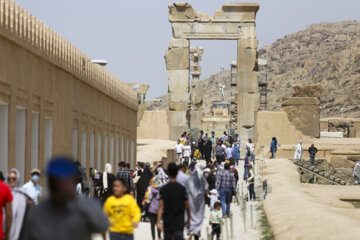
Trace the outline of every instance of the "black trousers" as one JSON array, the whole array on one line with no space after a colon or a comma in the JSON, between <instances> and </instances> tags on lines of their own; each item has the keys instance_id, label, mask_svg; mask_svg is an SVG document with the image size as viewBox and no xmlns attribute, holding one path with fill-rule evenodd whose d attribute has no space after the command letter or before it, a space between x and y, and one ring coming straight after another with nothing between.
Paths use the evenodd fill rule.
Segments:
<instances>
[{"instance_id":1,"label":"black trousers","mask_svg":"<svg viewBox=\"0 0 360 240\"><path fill-rule=\"evenodd\" d=\"M157 230L158 238L161 238L161 232L157 227L156 222L157 224L157 214L154 214L149 212L149 214L151 222L151 230L152 238L153 240L157 239L155 237L155 227Z\"/></svg>"},{"instance_id":2,"label":"black trousers","mask_svg":"<svg viewBox=\"0 0 360 240\"><path fill-rule=\"evenodd\" d=\"M221 229L221 228L220 224L211 224L212 228L211 236L214 237L212 236L216 236L216 239L220 239Z\"/></svg>"},{"instance_id":3,"label":"black trousers","mask_svg":"<svg viewBox=\"0 0 360 240\"><path fill-rule=\"evenodd\" d=\"M184 240L183 235L183 230L175 230L177 231L171 230L167 230L165 227L164 232L164 240Z\"/></svg>"}]
</instances>

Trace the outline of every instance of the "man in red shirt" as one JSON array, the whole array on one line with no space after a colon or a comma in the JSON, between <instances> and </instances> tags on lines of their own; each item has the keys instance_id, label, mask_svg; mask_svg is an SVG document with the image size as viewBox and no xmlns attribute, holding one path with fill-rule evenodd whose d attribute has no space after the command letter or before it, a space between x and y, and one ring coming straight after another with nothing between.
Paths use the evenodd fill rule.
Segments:
<instances>
[{"instance_id":1,"label":"man in red shirt","mask_svg":"<svg viewBox=\"0 0 360 240\"><path fill-rule=\"evenodd\" d=\"M1 180L0 181L0 240L8 240L11 227L12 217L11 203L13 198L12 195L10 188ZM5 230L4 232L3 225L3 208L5 211L6 220L5 225Z\"/></svg>"}]
</instances>

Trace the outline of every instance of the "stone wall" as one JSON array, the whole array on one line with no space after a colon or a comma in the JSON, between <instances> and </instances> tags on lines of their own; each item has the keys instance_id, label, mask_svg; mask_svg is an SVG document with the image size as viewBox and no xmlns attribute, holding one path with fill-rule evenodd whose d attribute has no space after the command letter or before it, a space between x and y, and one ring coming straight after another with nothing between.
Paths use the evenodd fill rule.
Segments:
<instances>
[{"instance_id":1,"label":"stone wall","mask_svg":"<svg viewBox=\"0 0 360 240\"><path fill-rule=\"evenodd\" d=\"M18 5L11 0L0 1L0 134L1 138L0 169L4 172L13 167L19 168L26 181L29 177L30 169L35 168L43 169L50 156L59 154L72 156L82 162L86 168L93 167L100 169L108 162L112 163L115 170L117 161L124 160L134 165L136 157L136 130L138 103L135 92L126 84L122 82L101 67L90 63L90 58Z\"/></svg>"},{"instance_id":2,"label":"stone wall","mask_svg":"<svg viewBox=\"0 0 360 240\"><path fill-rule=\"evenodd\" d=\"M288 118L292 125L294 126L306 136L316 137L320 137L320 102L318 98L314 97L292 97L290 98L284 98L282 102L282 108L284 112L286 112Z\"/></svg>"},{"instance_id":3,"label":"stone wall","mask_svg":"<svg viewBox=\"0 0 360 240\"><path fill-rule=\"evenodd\" d=\"M360 138L360 119L352 118L330 118L326 119L321 119L320 124L321 131L328 132L343 132L344 136L344 137L355 138Z\"/></svg>"}]
</instances>

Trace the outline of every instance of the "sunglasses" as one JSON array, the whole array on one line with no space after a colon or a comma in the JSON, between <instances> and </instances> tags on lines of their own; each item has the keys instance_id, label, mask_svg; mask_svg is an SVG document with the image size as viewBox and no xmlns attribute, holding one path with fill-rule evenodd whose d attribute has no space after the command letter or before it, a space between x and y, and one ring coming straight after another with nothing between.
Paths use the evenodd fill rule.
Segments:
<instances>
[{"instance_id":1,"label":"sunglasses","mask_svg":"<svg viewBox=\"0 0 360 240\"><path fill-rule=\"evenodd\" d=\"M8 177L7 180L10 181L16 181L18 179L14 177Z\"/></svg>"}]
</instances>

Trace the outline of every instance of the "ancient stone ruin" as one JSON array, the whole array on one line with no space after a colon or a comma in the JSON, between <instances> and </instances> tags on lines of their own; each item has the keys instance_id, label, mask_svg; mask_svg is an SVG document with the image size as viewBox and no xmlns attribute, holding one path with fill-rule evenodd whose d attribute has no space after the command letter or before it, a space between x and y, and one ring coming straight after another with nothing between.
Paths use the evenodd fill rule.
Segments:
<instances>
[{"instance_id":1,"label":"ancient stone ruin","mask_svg":"<svg viewBox=\"0 0 360 240\"><path fill-rule=\"evenodd\" d=\"M254 136L254 130L255 114L259 108L259 95L257 77L257 50L258 42L256 38L255 23L256 14L259 8L259 3L227 3L217 10L212 18L208 15L201 12L197 12L187 3L174 3L169 5L169 21L172 26L173 37L170 42L165 54L166 67L168 71L169 87L169 106L168 121L170 128L170 139L175 139L184 131L188 131L193 128L195 130L199 128L200 120L202 116L201 110L202 100L201 86L196 83L200 74L200 69L198 63L200 61L202 52L199 48L190 49L190 45L189 41L193 39L208 40L236 40L238 48L236 93L236 100L238 109L237 124L237 130L243 140ZM193 82L190 89L190 71L193 77ZM194 64L190 70L190 62L189 53Z\"/></svg>"}]
</instances>

